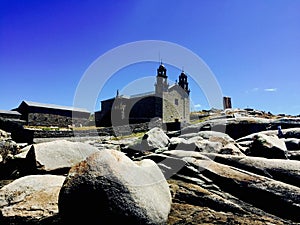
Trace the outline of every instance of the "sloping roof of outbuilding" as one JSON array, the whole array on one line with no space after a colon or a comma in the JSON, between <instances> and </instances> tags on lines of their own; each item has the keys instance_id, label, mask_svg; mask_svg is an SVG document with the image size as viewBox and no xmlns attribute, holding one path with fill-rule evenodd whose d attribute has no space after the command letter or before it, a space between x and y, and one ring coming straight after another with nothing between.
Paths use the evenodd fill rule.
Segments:
<instances>
[{"instance_id":1,"label":"sloping roof of outbuilding","mask_svg":"<svg viewBox=\"0 0 300 225\"><path fill-rule=\"evenodd\" d=\"M80 112L91 113L86 109L82 108L78 108L70 106L64 106L52 104L43 103L28 101L23 101L25 104L31 107L35 107L48 108L62 110L72 111L76 112Z\"/></svg>"},{"instance_id":2,"label":"sloping roof of outbuilding","mask_svg":"<svg viewBox=\"0 0 300 225\"><path fill-rule=\"evenodd\" d=\"M20 113L16 111L6 110L0 110L0 114L16 115L22 115Z\"/></svg>"}]
</instances>

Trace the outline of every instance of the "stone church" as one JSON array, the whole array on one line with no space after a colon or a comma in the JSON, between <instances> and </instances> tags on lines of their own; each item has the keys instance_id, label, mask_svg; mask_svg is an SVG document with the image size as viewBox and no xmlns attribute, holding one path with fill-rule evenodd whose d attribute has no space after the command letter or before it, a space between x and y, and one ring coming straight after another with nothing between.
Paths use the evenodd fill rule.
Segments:
<instances>
[{"instance_id":1,"label":"stone church","mask_svg":"<svg viewBox=\"0 0 300 225\"><path fill-rule=\"evenodd\" d=\"M96 112L95 113L95 121L97 127L115 125L132 124L148 122L155 118L160 118L163 123L167 123L178 122L182 124L190 123L190 100L189 96L190 92L186 75L183 70L179 76L179 81L172 85L169 85L168 81L167 70L163 64L161 63L157 71L155 87L155 91L153 92L130 96L119 95L118 90L116 96L110 99L101 101L101 110Z\"/></svg>"}]
</instances>

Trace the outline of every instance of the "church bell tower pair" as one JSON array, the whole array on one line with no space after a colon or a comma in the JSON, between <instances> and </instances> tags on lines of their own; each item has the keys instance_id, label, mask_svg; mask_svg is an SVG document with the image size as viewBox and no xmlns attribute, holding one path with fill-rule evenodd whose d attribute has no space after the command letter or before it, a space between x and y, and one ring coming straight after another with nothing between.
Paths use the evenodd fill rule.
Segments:
<instances>
[{"instance_id":1,"label":"church bell tower pair","mask_svg":"<svg viewBox=\"0 0 300 225\"><path fill-rule=\"evenodd\" d=\"M162 95L162 93L167 91L169 86L169 85L167 82L168 75L167 77L166 72L167 71L164 65L163 66L162 62L157 70L156 83L155 90L156 94L161 95ZM189 96L190 91L188 86L187 75L182 71L179 77L179 81L178 84Z\"/></svg>"}]
</instances>

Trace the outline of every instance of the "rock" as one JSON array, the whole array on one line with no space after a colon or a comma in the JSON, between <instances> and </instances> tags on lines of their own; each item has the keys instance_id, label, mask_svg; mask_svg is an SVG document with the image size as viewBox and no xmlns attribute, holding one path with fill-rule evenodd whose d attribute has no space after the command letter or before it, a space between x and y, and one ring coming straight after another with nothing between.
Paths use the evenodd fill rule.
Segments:
<instances>
[{"instance_id":1,"label":"rock","mask_svg":"<svg viewBox=\"0 0 300 225\"><path fill-rule=\"evenodd\" d=\"M168 225L189 224L189 225L210 224L239 224L248 225L252 224L259 225L273 224L280 225L293 224L288 221L282 219L255 208L250 205L245 204L232 196L227 197L225 194L219 195L202 188L200 186L186 182L183 182L179 180L170 179L169 182L173 198L173 202L170 214L168 220Z\"/></svg>"},{"instance_id":2,"label":"rock","mask_svg":"<svg viewBox=\"0 0 300 225\"><path fill-rule=\"evenodd\" d=\"M188 140L189 143L197 145L196 146L196 151L205 152L215 152L215 153L219 152L222 148L222 143L213 141L205 140L198 140L197 137L196 137Z\"/></svg>"},{"instance_id":3,"label":"rock","mask_svg":"<svg viewBox=\"0 0 300 225\"><path fill-rule=\"evenodd\" d=\"M173 198L176 198L176 202L184 202L187 204L193 204L193 205L209 207L215 210L226 212L242 213L245 214L245 210L238 205L228 200L197 185L193 184L189 184L185 182L179 180L169 179L170 187L172 191Z\"/></svg>"},{"instance_id":4,"label":"rock","mask_svg":"<svg viewBox=\"0 0 300 225\"><path fill-rule=\"evenodd\" d=\"M258 134L253 137L253 141L249 148L247 149L246 154L246 155L251 156L263 157L268 158L277 158L286 159L288 158L287 151L284 141L276 136L270 136L263 134Z\"/></svg>"},{"instance_id":5,"label":"rock","mask_svg":"<svg viewBox=\"0 0 300 225\"><path fill-rule=\"evenodd\" d=\"M167 181L157 165L152 160L146 159L138 162L134 162L123 153L115 150L102 150L87 157L87 159L77 164L71 168L59 195L59 212L65 222L75 222L79 220L83 220L89 224L97 224L101 223L110 224L118 224L121 220L123 224L165 224L167 220L171 205L171 196Z\"/></svg>"},{"instance_id":6,"label":"rock","mask_svg":"<svg viewBox=\"0 0 300 225\"><path fill-rule=\"evenodd\" d=\"M187 139L176 137L172 137L168 146L168 150L183 150L183 149L187 151L197 151L198 149L196 142L200 140L203 140L203 138L198 136L197 138L197 136L191 141L187 140Z\"/></svg>"},{"instance_id":7,"label":"rock","mask_svg":"<svg viewBox=\"0 0 300 225\"><path fill-rule=\"evenodd\" d=\"M267 130L273 120L263 118L244 116L240 117L232 118L210 119L203 122L191 125L186 127L182 129L182 134L192 133L196 133L200 131L208 130L211 131L215 131L228 134L231 138L236 139L254 133Z\"/></svg>"},{"instance_id":8,"label":"rock","mask_svg":"<svg viewBox=\"0 0 300 225\"><path fill-rule=\"evenodd\" d=\"M161 148L166 147L169 143L169 138L161 128L155 127L145 133L142 139L143 144L145 145L145 149L149 150Z\"/></svg>"},{"instance_id":9,"label":"rock","mask_svg":"<svg viewBox=\"0 0 300 225\"><path fill-rule=\"evenodd\" d=\"M8 140L4 140L0 141L0 156L1 154L4 159L7 154L11 154L14 155L18 153L19 149L19 147L15 141L7 139Z\"/></svg>"},{"instance_id":10,"label":"rock","mask_svg":"<svg viewBox=\"0 0 300 225\"><path fill-rule=\"evenodd\" d=\"M155 127L154 127L144 134L142 138L134 140L134 141L129 144L129 146L125 147L122 148L122 151L126 153L128 157L132 158L136 157L140 157L143 154L147 152L153 152L157 150L157 149L161 149L167 147L169 144L170 140L169 138L161 128Z\"/></svg>"},{"instance_id":11,"label":"rock","mask_svg":"<svg viewBox=\"0 0 300 225\"><path fill-rule=\"evenodd\" d=\"M235 140L231 138L228 134L216 131L200 131L197 133L193 133L183 134L178 137L180 138L189 139L195 137L195 136L199 136L210 141L217 142L223 143L222 144L223 146L229 143L235 142L233 141Z\"/></svg>"},{"instance_id":12,"label":"rock","mask_svg":"<svg viewBox=\"0 0 300 225\"><path fill-rule=\"evenodd\" d=\"M26 159L26 156L29 150L31 149L32 145L28 145L24 147L19 150L19 153L14 156L14 158L22 159Z\"/></svg>"},{"instance_id":13,"label":"rock","mask_svg":"<svg viewBox=\"0 0 300 225\"><path fill-rule=\"evenodd\" d=\"M228 144L221 148L219 152L217 152L221 154L238 155L246 155L243 153L245 150L245 149L237 144L231 143Z\"/></svg>"},{"instance_id":14,"label":"rock","mask_svg":"<svg viewBox=\"0 0 300 225\"><path fill-rule=\"evenodd\" d=\"M67 173L70 168L77 163L83 160L88 156L93 153L99 151L97 148L85 143L68 141L66 140L56 140L54 141L36 144L31 145L28 152L26 154L26 163L23 169L29 172L28 173L32 172L47 173L54 172L52 173L58 172L62 174ZM20 157L17 154L16 158L22 158L26 152L22 152Z\"/></svg>"},{"instance_id":15,"label":"rock","mask_svg":"<svg viewBox=\"0 0 300 225\"><path fill-rule=\"evenodd\" d=\"M298 150L296 151L289 151L288 154L288 158L291 160L300 160L300 151Z\"/></svg>"},{"instance_id":16,"label":"rock","mask_svg":"<svg viewBox=\"0 0 300 225\"><path fill-rule=\"evenodd\" d=\"M285 143L287 150L300 150L300 139L294 138L286 138L288 139L283 139Z\"/></svg>"},{"instance_id":17,"label":"rock","mask_svg":"<svg viewBox=\"0 0 300 225\"><path fill-rule=\"evenodd\" d=\"M180 158L191 157L197 159L205 160L209 160L211 159L199 152L192 151L178 150L170 150L172 151L167 151L163 152L163 155L172 156L170 157Z\"/></svg>"},{"instance_id":18,"label":"rock","mask_svg":"<svg viewBox=\"0 0 300 225\"><path fill-rule=\"evenodd\" d=\"M210 152L214 152L216 153L220 151L226 145L230 143L234 143L234 140L227 135L219 132L211 131L199 131L201 132L190 134L188 134L182 135L178 137L174 137L170 139L170 143L168 149L171 150L184 150L189 151Z\"/></svg>"},{"instance_id":19,"label":"rock","mask_svg":"<svg viewBox=\"0 0 300 225\"><path fill-rule=\"evenodd\" d=\"M208 157L213 158L215 162L221 163L251 172L256 174L265 176L285 183L300 187L300 162L295 160L277 159L269 159L260 157L240 156L225 155L215 154L204 154Z\"/></svg>"},{"instance_id":20,"label":"rock","mask_svg":"<svg viewBox=\"0 0 300 225\"><path fill-rule=\"evenodd\" d=\"M165 178L168 179L178 172L179 171L185 166L186 162L183 160L177 157L174 157L163 154L159 154L154 153L147 155L146 155L136 159L137 160L147 159L151 159L153 161L158 165L162 172Z\"/></svg>"},{"instance_id":21,"label":"rock","mask_svg":"<svg viewBox=\"0 0 300 225\"><path fill-rule=\"evenodd\" d=\"M300 139L300 127L298 127L294 128L282 129L283 134L284 138L295 138Z\"/></svg>"},{"instance_id":22,"label":"rock","mask_svg":"<svg viewBox=\"0 0 300 225\"><path fill-rule=\"evenodd\" d=\"M51 175L28 175L15 180L0 189L0 208L1 216L0 220L3 222L8 221L8 222L23 219L23 224L27 221L44 219L58 213L58 197L60 189L65 179L65 176ZM14 221L10 224L15 224Z\"/></svg>"},{"instance_id":23,"label":"rock","mask_svg":"<svg viewBox=\"0 0 300 225\"><path fill-rule=\"evenodd\" d=\"M6 140L10 140L11 138L11 133L5 131L0 129L0 141Z\"/></svg>"},{"instance_id":24,"label":"rock","mask_svg":"<svg viewBox=\"0 0 300 225\"><path fill-rule=\"evenodd\" d=\"M237 197L241 200L251 204L256 207L262 209L279 217L294 221L300 222L300 217L299 213L300 207L300 188L295 186L291 185L266 177L225 165L213 161L203 160L196 160L192 158L185 158L185 160L196 168L206 177L210 179L223 190Z\"/></svg>"}]
</instances>

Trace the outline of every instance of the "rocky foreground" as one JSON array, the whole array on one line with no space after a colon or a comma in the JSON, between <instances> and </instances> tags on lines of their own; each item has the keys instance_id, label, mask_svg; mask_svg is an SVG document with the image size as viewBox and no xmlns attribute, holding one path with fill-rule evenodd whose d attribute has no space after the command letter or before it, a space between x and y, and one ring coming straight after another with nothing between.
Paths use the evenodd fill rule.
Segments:
<instances>
[{"instance_id":1,"label":"rocky foreground","mask_svg":"<svg viewBox=\"0 0 300 225\"><path fill-rule=\"evenodd\" d=\"M80 221L89 224L206 224L300 224L300 125L297 120L287 121L294 126L286 129L287 120L275 121L252 117L208 120L186 127L179 133L170 135L157 126L140 136L116 137L100 137L88 140L51 140L26 146L18 146L6 132L1 131L1 143L0 174L1 178L0 201L0 224L74 224ZM282 125L283 129L278 133L277 125Z\"/></svg>"}]
</instances>

